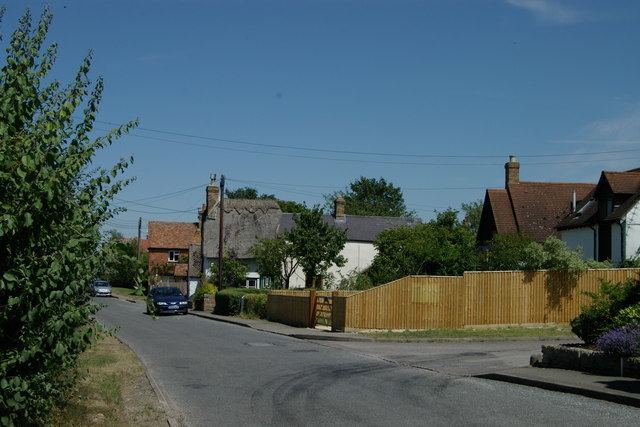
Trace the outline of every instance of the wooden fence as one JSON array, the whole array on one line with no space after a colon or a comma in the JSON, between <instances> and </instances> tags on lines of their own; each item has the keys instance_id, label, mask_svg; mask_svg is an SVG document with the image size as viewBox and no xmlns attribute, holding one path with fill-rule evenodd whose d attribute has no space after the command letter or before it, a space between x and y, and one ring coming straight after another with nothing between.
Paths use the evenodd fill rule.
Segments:
<instances>
[{"instance_id":1,"label":"wooden fence","mask_svg":"<svg viewBox=\"0 0 640 427\"><path fill-rule=\"evenodd\" d=\"M586 271L574 274L552 271L542 271L465 272L463 276L410 276L361 292L342 292L332 295L332 330L461 328L466 326L567 323L579 313L581 305L587 304L591 300L583 293L597 290L602 280L619 282L640 276L640 269L605 269ZM269 320L300 326L308 326L312 304L309 292L293 291L275 291L270 294L267 308ZM331 293L318 291L317 296Z\"/></svg>"},{"instance_id":2,"label":"wooden fence","mask_svg":"<svg viewBox=\"0 0 640 427\"><path fill-rule=\"evenodd\" d=\"M272 291L268 294L267 310L267 317L269 320L296 326L304 327L315 326L315 320L317 317L317 299L326 298L331 300L330 313L329 317L333 320L337 315L339 324L344 324L343 315L337 314L332 302L339 297L341 298L359 293L355 291L322 291L292 290L278 290Z\"/></svg>"}]
</instances>

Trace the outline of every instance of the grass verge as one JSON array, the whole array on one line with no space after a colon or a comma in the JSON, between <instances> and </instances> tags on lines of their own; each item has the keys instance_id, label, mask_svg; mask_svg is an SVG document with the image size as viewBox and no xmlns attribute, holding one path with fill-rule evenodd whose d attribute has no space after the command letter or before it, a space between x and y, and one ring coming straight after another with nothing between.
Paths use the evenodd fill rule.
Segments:
<instances>
[{"instance_id":1,"label":"grass verge","mask_svg":"<svg viewBox=\"0 0 640 427\"><path fill-rule=\"evenodd\" d=\"M145 300L145 296L134 295L132 294L133 290L133 289L129 288L117 287L112 287L112 293L115 294L119 296L126 297L127 299L131 299L143 301Z\"/></svg>"},{"instance_id":2,"label":"grass verge","mask_svg":"<svg viewBox=\"0 0 640 427\"><path fill-rule=\"evenodd\" d=\"M533 327L516 327L482 328L474 329L470 328L458 329L436 329L413 331L389 331L363 332L362 334L373 338L379 341L397 341L430 340L465 339L474 340L494 340L527 339L525 338L538 339L568 337L574 336L569 326L561 325L553 325L555 326Z\"/></svg>"},{"instance_id":3,"label":"grass verge","mask_svg":"<svg viewBox=\"0 0 640 427\"><path fill-rule=\"evenodd\" d=\"M54 416L54 425L59 426L103 425L116 426L151 426L166 425L166 415L145 374L145 370L136 356L128 347L112 337L106 337L80 357L78 370L80 378L70 399Z\"/></svg>"}]
</instances>

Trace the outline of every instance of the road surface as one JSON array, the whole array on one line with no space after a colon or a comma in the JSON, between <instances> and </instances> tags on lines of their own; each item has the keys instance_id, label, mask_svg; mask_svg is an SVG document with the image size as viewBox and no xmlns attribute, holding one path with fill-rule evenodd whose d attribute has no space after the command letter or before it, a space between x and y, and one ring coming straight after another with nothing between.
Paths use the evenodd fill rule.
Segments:
<instances>
[{"instance_id":1,"label":"road surface","mask_svg":"<svg viewBox=\"0 0 640 427\"><path fill-rule=\"evenodd\" d=\"M116 335L137 353L168 399L181 410L185 424L194 426L231 425L358 425L376 426L403 425L638 425L640 410L633 408L583 397L470 377L462 377L409 366L394 360L366 354L351 345L338 348L191 316L168 316L155 319L144 314L144 305L109 298L98 300L106 305L96 316L107 327L117 328Z\"/></svg>"}]
</instances>

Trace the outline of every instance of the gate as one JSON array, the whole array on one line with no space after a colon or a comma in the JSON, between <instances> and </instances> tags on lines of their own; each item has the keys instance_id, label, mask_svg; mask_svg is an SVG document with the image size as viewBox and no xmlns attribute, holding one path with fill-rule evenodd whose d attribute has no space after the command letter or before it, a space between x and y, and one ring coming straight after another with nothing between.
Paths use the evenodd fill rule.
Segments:
<instances>
[{"instance_id":1,"label":"gate","mask_svg":"<svg viewBox=\"0 0 640 427\"><path fill-rule=\"evenodd\" d=\"M332 313L332 297L328 296L316 296L315 313L315 321L314 327L317 325L321 325L331 327Z\"/></svg>"},{"instance_id":2,"label":"gate","mask_svg":"<svg viewBox=\"0 0 640 427\"><path fill-rule=\"evenodd\" d=\"M311 290L309 294L310 309L309 312L309 327L314 328L319 325L330 327L332 326L332 297L330 292L322 292L323 295L317 295L316 290Z\"/></svg>"}]
</instances>

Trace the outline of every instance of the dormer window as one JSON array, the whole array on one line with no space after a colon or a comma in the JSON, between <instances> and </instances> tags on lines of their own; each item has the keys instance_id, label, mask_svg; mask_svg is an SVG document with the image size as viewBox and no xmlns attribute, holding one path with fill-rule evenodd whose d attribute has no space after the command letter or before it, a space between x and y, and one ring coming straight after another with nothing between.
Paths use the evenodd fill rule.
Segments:
<instances>
[{"instance_id":1,"label":"dormer window","mask_svg":"<svg viewBox=\"0 0 640 427\"><path fill-rule=\"evenodd\" d=\"M609 199L606 200L606 215L608 215L612 213L614 208L613 201L613 200L609 198Z\"/></svg>"}]
</instances>

